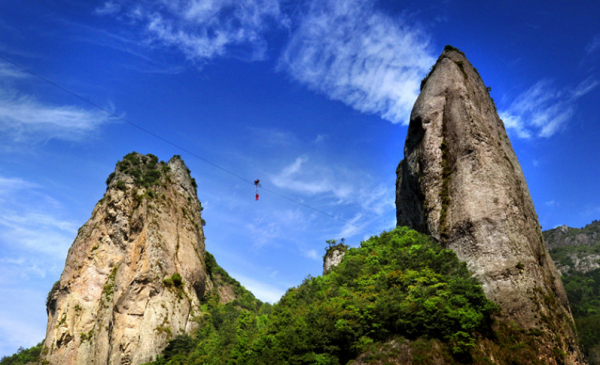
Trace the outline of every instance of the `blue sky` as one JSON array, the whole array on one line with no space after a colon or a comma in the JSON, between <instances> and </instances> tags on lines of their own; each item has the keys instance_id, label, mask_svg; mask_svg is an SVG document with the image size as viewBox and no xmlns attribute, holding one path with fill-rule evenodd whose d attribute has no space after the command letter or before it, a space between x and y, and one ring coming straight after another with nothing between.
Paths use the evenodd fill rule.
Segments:
<instances>
[{"instance_id":1,"label":"blue sky","mask_svg":"<svg viewBox=\"0 0 600 365\"><path fill-rule=\"evenodd\" d=\"M298 285L306 275L320 275L326 239L345 237L349 245L395 225L394 189L396 165L402 158L408 119L420 83L447 43L460 48L479 71L494 98L526 176L542 226L546 229L565 224L578 228L600 217L599 177L600 83L600 2L530 1L526 2L321 0L167 0L121 1L24 0L0 3L0 55L13 61L108 110L248 180L261 179L264 187L344 220L337 220L263 190L255 203L253 186L111 116L6 62L0 61L0 324L0 356L11 354L20 346L29 347L44 338L46 322L45 296L62 271L68 248L105 190L105 180L119 159L129 152L152 153L165 160L179 153L199 183L198 193L204 207L206 246L222 266L262 300L275 302L288 287Z\"/></svg>"}]
</instances>

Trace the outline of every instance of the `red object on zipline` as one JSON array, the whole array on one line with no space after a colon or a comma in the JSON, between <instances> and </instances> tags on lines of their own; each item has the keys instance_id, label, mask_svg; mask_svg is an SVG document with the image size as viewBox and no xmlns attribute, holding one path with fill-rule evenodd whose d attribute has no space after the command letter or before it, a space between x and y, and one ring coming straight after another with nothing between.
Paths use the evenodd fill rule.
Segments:
<instances>
[{"instance_id":1,"label":"red object on zipline","mask_svg":"<svg viewBox=\"0 0 600 365\"><path fill-rule=\"evenodd\" d=\"M255 201L258 201L259 199L259 197L258 188L261 187L260 182L259 178L258 180L257 178L254 182L254 183L256 187L256 196Z\"/></svg>"}]
</instances>

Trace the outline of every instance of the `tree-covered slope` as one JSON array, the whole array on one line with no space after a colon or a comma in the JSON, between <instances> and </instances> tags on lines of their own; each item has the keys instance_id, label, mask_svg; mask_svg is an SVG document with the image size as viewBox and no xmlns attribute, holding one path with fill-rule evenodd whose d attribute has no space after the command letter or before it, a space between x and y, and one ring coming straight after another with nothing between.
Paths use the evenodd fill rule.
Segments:
<instances>
[{"instance_id":1,"label":"tree-covered slope","mask_svg":"<svg viewBox=\"0 0 600 365\"><path fill-rule=\"evenodd\" d=\"M436 358L447 363L461 362L490 363L489 352L493 352L500 364L518 360L522 363L538 363L535 338L541 335L505 325L493 325L493 316L498 307L486 298L478 282L471 276L464 263L459 262L454 252L443 248L429 237L403 227L363 241L360 247L349 249L341 263L323 277L306 277L302 284L289 290L276 305L233 302L221 304L215 296L203 304L199 330L196 335L179 337L172 341L155 364L346 364L358 358L357 363L396 363L402 348L406 348L414 363L429 363Z\"/></svg>"},{"instance_id":2,"label":"tree-covered slope","mask_svg":"<svg viewBox=\"0 0 600 365\"><path fill-rule=\"evenodd\" d=\"M205 364L320 364L423 364L443 363L502 364L543 364L548 357L541 348L545 334L543 330L524 330L511 324L495 320L498 307L486 298L480 285L470 274L464 263L459 262L454 252L444 248L430 237L404 227L400 227L362 242L360 247L349 249L340 264L321 277L307 277L301 285L291 289L274 305L260 302L219 267L212 255L207 254L207 271L217 286L228 285L234 300L222 300L223 291L213 290L202 302L198 317L199 329L190 336L180 336L173 339L156 360L148 365ZM598 295L596 287L595 292L584 292L581 296L585 302ZM565 354L554 348L553 356L566 359ZM590 340L598 333L589 322ZM567 281L567 289L575 287Z\"/></svg>"},{"instance_id":3,"label":"tree-covered slope","mask_svg":"<svg viewBox=\"0 0 600 365\"><path fill-rule=\"evenodd\" d=\"M562 279L568 294L570 304L583 352L590 365L600 365L600 221L596 220L580 229L563 226L548 230L543 232L550 253L562 275Z\"/></svg>"}]
</instances>

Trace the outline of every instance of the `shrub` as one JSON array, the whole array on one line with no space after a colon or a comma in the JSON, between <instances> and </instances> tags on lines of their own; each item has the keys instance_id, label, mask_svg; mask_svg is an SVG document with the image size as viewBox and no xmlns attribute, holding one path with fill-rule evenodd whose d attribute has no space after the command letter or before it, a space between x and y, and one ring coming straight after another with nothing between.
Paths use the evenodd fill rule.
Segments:
<instances>
[{"instance_id":1,"label":"shrub","mask_svg":"<svg viewBox=\"0 0 600 365\"><path fill-rule=\"evenodd\" d=\"M176 273L173 274L171 278L175 287L181 287L183 284L183 280L180 274L176 272Z\"/></svg>"},{"instance_id":2,"label":"shrub","mask_svg":"<svg viewBox=\"0 0 600 365\"><path fill-rule=\"evenodd\" d=\"M114 173L116 172L112 172L108 177L106 181L106 185L109 185L110 183L114 178L116 174Z\"/></svg>"},{"instance_id":3,"label":"shrub","mask_svg":"<svg viewBox=\"0 0 600 365\"><path fill-rule=\"evenodd\" d=\"M127 190L125 182L121 180L118 180L116 185L117 189L124 191L126 191Z\"/></svg>"},{"instance_id":4,"label":"shrub","mask_svg":"<svg viewBox=\"0 0 600 365\"><path fill-rule=\"evenodd\" d=\"M171 277L163 279L163 284L167 286L168 287L182 288L184 283L184 282L180 274L176 272Z\"/></svg>"}]
</instances>

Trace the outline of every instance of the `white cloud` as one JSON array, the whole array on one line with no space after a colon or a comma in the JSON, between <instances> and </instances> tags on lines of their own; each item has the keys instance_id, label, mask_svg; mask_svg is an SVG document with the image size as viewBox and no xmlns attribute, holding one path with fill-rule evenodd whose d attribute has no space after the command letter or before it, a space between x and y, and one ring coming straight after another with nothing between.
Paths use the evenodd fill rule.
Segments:
<instances>
[{"instance_id":1,"label":"white cloud","mask_svg":"<svg viewBox=\"0 0 600 365\"><path fill-rule=\"evenodd\" d=\"M54 105L42 102L31 96L21 95L13 91L0 88L0 132L10 136L15 141L23 141L57 139L69 141L80 141L96 132L100 126L109 122L114 119L106 113L101 111L92 111L77 107L69 106Z\"/></svg>"},{"instance_id":2,"label":"white cloud","mask_svg":"<svg viewBox=\"0 0 600 365\"><path fill-rule=\"evenodd\" d=\"M323 259L322 258L317 252L315 249L311 249L303 252L304 255L308 258L319 261Z\"/></svg>"},{"instance_id":3,"label":"white cloud","mask_svg":"<svg viewBox=\"0 0 600 365\"><path fill-rule=\"evenodd\" d=\"M383 213L386 209L394 206L394 199L393 192L386 186L373 182L369 176L360 171L350 171L316 161L312 161L306 156L300 156L287 166L283 167L281 171L271 177L271 182L277 187L293 191L306 196L315 196L320 195L334 199L336 204L356 204L364 210L378 215Z\"/></svg>"},{"instance_id":4,"label":"white cloud","mask_svg":"<svg viewBox=\"0 0 600 365\"><path fill-rule=\"evenodd\" d=\"M597 33L594 37L586 47L586 51L589 55L590 54L598 50L600 50L600 32L598 35Z\"/></svg>"},{"instance_id":5,"label":"white cloud","mask_svg":"<svg viewBox=\"0 0 600 365\"><path fill-rule=\"evenodd\" d=\"M19 214L0 212L0 247L7 249L25 251L35 255L36 254L50 255L55 259L64 259L68 249L74 238L77 230L76 226L73 222L57 220L50 214L39 213L27 214Z\"/></svg>"},{"instance_id":6,"label":"white cloud","mask_svg":"<svg viewBox=\"0 0 600 365\"><path fill-rule=\"evenodd\" d=\"M0 176L0 197L6 194L11 193L17 190L32 188L37 186L37 185L24 180L20 178L8 178Z\"/></svg>"},{"instance_id":7,"label":"white cloud","mask_svg":"<svg viewBox=\"0 0 600 365\"><path fill-rule=\"evenodd\" d=\"M245 224L245 228L248 233L248 236L253 238L254 243L254 247L259 248L266 246L278 246L281 242L283 238L288 236L290 229L298 229L298 227L307 227L309 219L297 209L293 210L289 209L280 210L265 212L261 214L256 214L251 220Z\"/></svg>"},{"instance_id":8,"label":"white cloud","mask_svg":"<svg viewBox=\"0 0 600 365\"><path fill-rule=\"evenodd\" d=\"M2 81L6 81L12 79L18 79L27 78L29 75L13 66L5 62L0 61L0 82Z\"/></svg>"},{"instance_id":9,"label":"white cloud","mask_svg":"<svg viewBox=\"0 0 600 365\"><path fill-rule=\"evenodd\" d=\"M46 270L53 268L54 264L50 265L51 262L58 263L64 259L68 249L74 238L78 228L78 224L62 217L60 204L42 192L43 187L39 185L20 178L0 176L0 229L0 259L17 266L21 262L13 257L27 257L27 262L24 266L37 266L36 272L43 277Z\"/></svg>"},{"instance_id":10,"label":"white cloud","mask_svg":"<svg viewBox=\"0 0 600 365\"><path fill-rule=\"evenodd\" d=\"M286 290L279 288L252 278L247 277L236 273L231 273L230 275L235 278L247 289L255 295L259 299L266 302L275 303L282 297Z\"/></svg>"},{"instance_id":11,"label":"white cloud","mask_svg":"<svg viewBox=\"0 0 600 365\"><path fill-rule=\"evenodd\" d=\"M317 206L322 203L330 207L326 212L345 222L340 232L333 236L351 238L358 234L364 233L366 228L374 224L380 228L379 222L387 215L394 211L395 207L393 190L375 181L367 174L362 171L348 171L333 164L310 160L307 156L301 156L283 168L269 180L279 188L291 191L310 201L310 206ZM342 213L352 212L352 218L347 218L347 214ZM394 225L384 228L388 229Z\"/></svg>"},{"instance_id":12,"label":"white cloud","mask_svg":"<svg viewBox=\"0 0 600 365\"><path fill-rule=\"evenodd\" d=\"M117 6L113 1L109 1L95 11L99 14L119 15L123 13L143 26L148 35L144 41L150 45L158 44L169 47L175 47L182 51L189 60L201 61L220 56L230 55L252 60L265 59L267 46L262 34L268 29L270 20L281 20L278 0L176 0L172 1L152 0L141 3L130 1Z\"/></svg>"},{"instance_id":13,"label":"white cloud","mask_svg":"<svg viewBox=\"0 0 600 365\"><path fill-rule=\"evenodd\" d=\"M344 226L338 235L338 236L343 238L348 237L352 237L357 234L363 233L363 228L365 225L363 214L357 214L350 220Z\"/></svg>"},{"instance_id":14,"label":"white cloud","mask_svg":"<svg viewBox=\"0 0 600 365\"><path fill-rule=\"evenodd\" d=\"M25 259L24 257L13 258L7 257L0 257L0 282L13 281L20 281L23 279L27 280L33 275L37 279L44 279L48 272L49 267L47 262L42 262L34 258Z\"/></svg>"},{"instance_id":15,"label":"white cloud","mask_svg":"<svg viewBox=\"0 0 600 365\"><path fill-rule=\"evenodd\" d=\"M590 76L572 89L558 90L550 80L543 80L538 82L516 98L507 108L499 113L507 129L512 130L519 138L528 139L534 137L550 137L565 127L575 113L577 100L591 91L600 83Z\"/></svg>"},{"instance_id":16,"label":"white cloud","mask_svg":"<svg viewBox=\"0 0 600 365\"><path fill-rule=\"evenodd\" d=\"M325 134L317 134L317 135L314 141L312 141L316 144L323 143L326 139L328 136Z\"/></svg>"},{"instance_id":17,"label":"white cloud","mask_svg":"<svg viewBox=\"0 0 600 365\"><path fill-rule=\"evenodd\" d=\"M343 200L347 198L353 189L350 186L339 181L335 181L334 172L329 168L312 164L307 164L308 158L304 156L296 158L294 162L287 166L279 173L270 178L275 186L298 192L310 196L318 194L327 193L333 194L337 198Z\"/></svg>"},{"instance_id":18,"label":"white cloud","mask_svg":"<svg viewBox=\"0 0 600 365\"><path fill-rule=\"evenodd\" d=\"M118 13L121 9L121 5L120 4L113 1L108 1L99 7L95 10L95 13L101 15L106 15Z\"/></svg>"},{"instance_id":19,"label":"white cloud","mask_svg":"<svg viewBox=\"0 0 600 365\"><path fill-rule=\"evenodd\" d=\"M301 18L299 26L293 34L280 60L280 67L286 70L297 80L313 89L326 95L332 99L341 101L359 111L376 114L394 123L408 124L410 112L419 92L420 82L435 61L430 51L428 37L414 25L408 24L401 18L394 18L379 12L374 8L372 2L367 0L316 0L310 2L307 13Z\"/></svg>"}]
</instances>

